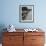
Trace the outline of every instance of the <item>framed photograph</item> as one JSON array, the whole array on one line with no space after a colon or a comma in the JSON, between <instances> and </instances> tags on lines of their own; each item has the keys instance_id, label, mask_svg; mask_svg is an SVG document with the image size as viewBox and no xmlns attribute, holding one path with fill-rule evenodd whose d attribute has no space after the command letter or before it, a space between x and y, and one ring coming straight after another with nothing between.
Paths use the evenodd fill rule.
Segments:
<instances>
[{"instance_id":1,"label":"framed photograph","mask_svg":"<svg viewBox=\"0 0 46 46\"><path fill-rule=\"evenodd\" d=\"M19 8L19 21L22 22L26 22L26 23L30 22L34 22L34 5L20 5Z\"/></svg>"}]
</instances>

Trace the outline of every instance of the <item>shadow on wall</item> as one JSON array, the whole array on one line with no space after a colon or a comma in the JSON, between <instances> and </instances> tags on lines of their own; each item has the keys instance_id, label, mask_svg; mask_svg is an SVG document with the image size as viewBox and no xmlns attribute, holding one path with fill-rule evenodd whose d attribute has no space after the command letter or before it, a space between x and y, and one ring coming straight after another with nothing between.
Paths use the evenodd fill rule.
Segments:
<instances>
[{"instance_id":1,"label":"shadow on wall","mask_svg":"<svg viewBox=\"0 0 46 46\"><path fill-rule=\"evenodd\" d=\"M3 32L7 31L3 29L6 28L4 24L0 24L0 43L2 43L2 40Z\"/></svg>"}]
</instances>

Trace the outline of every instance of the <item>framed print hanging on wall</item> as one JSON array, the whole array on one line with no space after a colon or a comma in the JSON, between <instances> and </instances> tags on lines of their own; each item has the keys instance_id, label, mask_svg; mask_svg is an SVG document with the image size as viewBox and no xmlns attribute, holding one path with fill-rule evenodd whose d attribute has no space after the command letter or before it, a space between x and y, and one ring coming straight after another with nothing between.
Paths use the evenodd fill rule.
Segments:
<instances>
[{"instance_id":1,"label":"framed print hanging on wall","mask_svg":"<svg viewBox=\"0 0 46 46\"><path fill-rule=\"evenodd\" d=\"M34 22L34 5L20 5L19 8L19 21L22 22L29 23L30 22Z\"/></svg>"}]
</instances>

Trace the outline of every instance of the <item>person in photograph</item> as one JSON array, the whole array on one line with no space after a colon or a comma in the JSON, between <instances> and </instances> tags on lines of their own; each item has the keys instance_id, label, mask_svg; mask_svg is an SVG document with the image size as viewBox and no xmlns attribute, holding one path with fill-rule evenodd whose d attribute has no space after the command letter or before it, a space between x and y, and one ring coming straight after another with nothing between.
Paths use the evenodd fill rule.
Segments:
<instances>
[{"instance_id":1,"label":"person in photograph","mask_svg":"<svg viewBox=\"0 0 46 46\"><path fill-rule=\"evenodd\" d=\"M22 7L22 20L26 20L26 16L27 17L29 12L33 10L32 9L28 9L28 7Z\"/></svg>"}]
</instances>

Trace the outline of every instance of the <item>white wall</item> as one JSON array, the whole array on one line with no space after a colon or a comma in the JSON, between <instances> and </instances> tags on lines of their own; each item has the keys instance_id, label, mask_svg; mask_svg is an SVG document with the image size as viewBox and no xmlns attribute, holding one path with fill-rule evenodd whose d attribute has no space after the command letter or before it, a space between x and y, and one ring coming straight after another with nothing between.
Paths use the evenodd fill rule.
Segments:
<instances>
[{"instance_id":1,"label":"white wall","mask_svg":"<svg viewBox=\"0 0 46 46\"><path fill-rule=\"evenodd\" d=\"M0 6L1 10L0 8L1 12L0 17L0 24L4 24L6 26L10 24L12 24L17 28L28 28L31 27L29 28L34 27L32 28L36 27L39 27L39 25L44 28L46 28L46 7L45 3L46 5L46 0L1 0L0 3L1 5ZM34 22L32 23L20 23L19 20L19 5L34 5ZM45 31L46 31L46 30L45 29Z\"/></svg>"}]
</instances>

